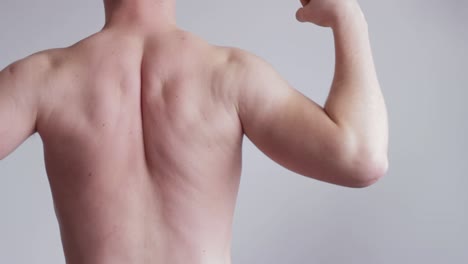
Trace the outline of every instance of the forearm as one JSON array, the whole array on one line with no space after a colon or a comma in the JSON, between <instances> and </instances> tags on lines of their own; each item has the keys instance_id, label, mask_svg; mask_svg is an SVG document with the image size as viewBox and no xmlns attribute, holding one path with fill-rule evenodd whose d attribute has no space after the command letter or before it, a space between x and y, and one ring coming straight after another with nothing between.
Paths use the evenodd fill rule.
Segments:
<instances>
[{"instance_id":1,"label":"forearm","mask_svg":"<svg viewBox=\"0 0 468 264\"><path fill-rule=\"evenodd\" d=\"M367 23L358 6L356 9L339 19L333 27L333 31L335 39L336 59L335 74L331 90L325 106L326 111L330 117L344 132L349 144L348 149L352 155L366 156L380 163L386 163L388 139L388 119L384 100L380 88L372 56L368 33Z\"/></svg>"}]
</instances>

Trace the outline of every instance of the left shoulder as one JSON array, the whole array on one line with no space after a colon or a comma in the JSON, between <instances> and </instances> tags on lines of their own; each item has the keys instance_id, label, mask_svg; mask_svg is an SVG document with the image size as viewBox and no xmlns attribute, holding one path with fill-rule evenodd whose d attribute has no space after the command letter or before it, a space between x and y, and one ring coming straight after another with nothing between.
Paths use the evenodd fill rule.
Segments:
<instances>
[{"instance_id":1,"label":"left shoulder","mask_svg":"<svg viewBox=\"0 0 468 264\"><path fill-rule=\"evenodd\" d=\"M43 113L44 107L50 104L50 95L54 94L52 90L56 82L58 70L63 64L64 54L64 49L52 49L35 53L12 63L0 72L0 93L9 95L9 97L14 99L16 105L24 109L25 112L34 113L34 116L38 117Z\"/></svg>"},{"instance_id":2,"label":"left shoulder","mask_svg":"<svg viewBox=\"0 0 468 264\"><path fill-rule=\"evenodd\" d=\"M0 159L4 158L23 142L31 135L36 132L38 116L41 112L41 98L47 98L45 89L50 71L53 67L54 62L53 57L50 52L40 52L17 61L8 66L0 72Z\"/></svg>"},{"instance_id":3,"label":"left shoulder","mask_svg":"<svg viewBox=\"0 0 468 264\"><path fill-rule=\"evenodd\" d=\"M32 87L40 88L41 84L45 83L50 76L51 71L55 69L59 63L59 54L62 49L55 49L51 50L47 50L35 53L19 60L11 64L3 71L8 77L8 78L17 89L36 89Z\"/></svg>"}]
</instances>

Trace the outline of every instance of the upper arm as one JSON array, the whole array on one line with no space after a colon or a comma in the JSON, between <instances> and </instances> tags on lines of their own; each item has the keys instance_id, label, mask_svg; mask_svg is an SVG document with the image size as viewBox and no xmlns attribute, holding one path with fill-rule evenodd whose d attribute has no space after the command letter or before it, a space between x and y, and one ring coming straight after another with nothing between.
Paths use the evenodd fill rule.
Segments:
<instances>
[{"instance_id":1,"label":"upper arm","mask_svg":"<svg viewBox=\"0 0 468 264\"><path fill-rule=\"evenodd\" d=\"M360 184L354 178L351 164L344 153L344 147L350 143L343 132L334 121L330 118L322 107L293 88L268 64L257 57L242 52L234 70L238 76L240 84L237 105L239 116L246 136L264 153L279 164L286 168L302 175L335 184L353 187Z\"/></svg>"},{"instance_id":2,"label":"upper arm","mask_svg":"<svg viewBox=\"0 0 468 264\"><path fill-rule=\"evenodd\" d=\"M35 132L36 121L39 108L39 86L41 86L45 77L43 74L47 66L48 60L46 56L42 54L36 54L11 64L0 72L0 159L4 158Z\"/></svg>"}]
</instances>

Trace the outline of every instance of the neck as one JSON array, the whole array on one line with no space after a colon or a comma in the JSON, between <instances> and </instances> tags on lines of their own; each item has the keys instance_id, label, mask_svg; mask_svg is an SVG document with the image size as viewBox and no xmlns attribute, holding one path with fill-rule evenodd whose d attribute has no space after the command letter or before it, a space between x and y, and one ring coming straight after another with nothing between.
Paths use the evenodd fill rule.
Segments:
<instances>
[{"instance_id":1,"label":"neck","mask_svg":"<svg viewBox=\"0 0 468 264\"><path fill-rule=\"evenodd\" d=\"M106 19L104 28L107 28L115 26L138 26L139 28L147 26L153 29L157 28L162 29L174 27L176 23L175 14L175 0L104 0L105 12Z\"/></svg>"}]
</instances>

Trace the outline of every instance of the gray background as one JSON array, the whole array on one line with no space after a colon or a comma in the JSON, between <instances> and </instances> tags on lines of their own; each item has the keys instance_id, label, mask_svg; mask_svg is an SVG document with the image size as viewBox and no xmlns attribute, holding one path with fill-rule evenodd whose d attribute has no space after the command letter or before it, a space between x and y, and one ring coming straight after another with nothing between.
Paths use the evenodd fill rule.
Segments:
<instances>
[{"instance_id":1,"label":"gray background","mask_svg":"<svg viewBox=\"0 0 468 264\"><path fill-rule=\"evenodd\" d=\"M468 157L468 119L464 101L467 95L468 43L468 1L403 0L381 1L366 0L360 1L369 23L375 59L389 112L390 124L390 169L386 177L370 188L354 190L318 182L287 171L266 157L246 138L244 145L244 167L234 227L233 256L234 263L357 263L362 264L427 263L468 263L468 166L466 162ZM299 1L236 0L232 1L178 0L178 20L181 26L219 45L237 46L257 54L271 63L293 86L320 104L324 104L332 77L334 60L332 36L330 30L296 22L294 17ZM40 139L36 134L0 164L0 263L65 263L44 166ZM100 0L41 0L0 0L0 67L39 50L67 46L100 29L103 24L103 6Z\"/></svg>"}]
</instances>

